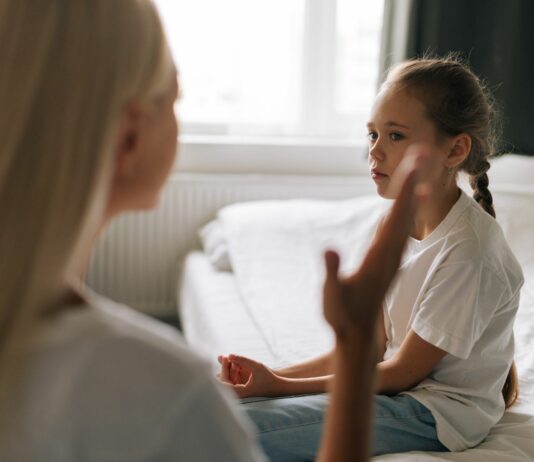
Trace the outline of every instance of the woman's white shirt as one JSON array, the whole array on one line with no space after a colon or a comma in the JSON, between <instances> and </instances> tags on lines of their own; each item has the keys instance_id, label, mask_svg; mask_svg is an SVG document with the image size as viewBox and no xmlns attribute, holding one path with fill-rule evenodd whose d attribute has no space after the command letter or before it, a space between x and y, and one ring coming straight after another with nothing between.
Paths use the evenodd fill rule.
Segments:
<instances>
[{"instance_id":1,"label":"woman's white shirt","mask_svg":"<svg viewBox=\"0 0 534 462\"><path fill-rule=\"evenodd\" d=\"M456 451L477 445L502 416L505 407L501 391L514 356L513 322L519 303L519 294L523 281L521 268L509 247L498 223L472 199L463 192L446 217L429 237L421 241L410 239L396 281L389 292L384 305L385 325L388 340L385 359L391 358L399 349L410 328L426 341L448 353L438 364L429 376L408 393L430 409L435 419L439 439L448 449Z\"/></svg>"},{"instance_id":2,"label":"woman's white shirt","mask_svg":"<svg viewBox=\"0 0 534 462\"><path fill-rule=\"evenodd\" d=\"M85 461L247 461L264 461L242 416L236 413L231 397L210 375L210 368L187 349L176 331L128 308L90 293L88 305L67 309L45 324L30 347L27 372L18 389L22 404L15 419L21 436L2 451L2 460Z\"/></svg>"}]
</instances>

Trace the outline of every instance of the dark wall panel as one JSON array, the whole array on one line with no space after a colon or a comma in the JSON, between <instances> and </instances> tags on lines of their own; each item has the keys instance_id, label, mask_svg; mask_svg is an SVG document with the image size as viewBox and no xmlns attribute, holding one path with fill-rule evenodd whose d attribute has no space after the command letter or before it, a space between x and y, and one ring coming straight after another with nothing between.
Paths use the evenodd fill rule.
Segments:
<instances>
[{"instance_id":1,"label":"dark wall panel","mask_svg":"<svg viewBox=\"0 0 534 462\"><path fill-rule=\"evenodd\" d=\"M503 141L505 150L534 155L534 0L416 0L413 3L413 26L409 34L407 56L420 56L428 52L441 55L451 51L460 53L469 63L474 71L486 81L495 96L503 119Z\"/></svg>"}]
</instances>

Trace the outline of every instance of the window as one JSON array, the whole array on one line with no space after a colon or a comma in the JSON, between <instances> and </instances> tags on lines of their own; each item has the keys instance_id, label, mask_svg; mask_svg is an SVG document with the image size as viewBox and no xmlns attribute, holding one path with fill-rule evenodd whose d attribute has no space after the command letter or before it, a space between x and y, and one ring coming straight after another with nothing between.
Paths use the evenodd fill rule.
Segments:
<instances>
[{"instance_id":1,"label":"window","mask_svg":"<svg viewBox=\"0 0 534 462\"><path fill-rule=\"evenodd\" d=\"M179 68L183 97L178 108L183 134L308 138L363 140L365 123L376 89L383 0L156 0L169 38L170 45Z\"/></svg>"}]
</instances>

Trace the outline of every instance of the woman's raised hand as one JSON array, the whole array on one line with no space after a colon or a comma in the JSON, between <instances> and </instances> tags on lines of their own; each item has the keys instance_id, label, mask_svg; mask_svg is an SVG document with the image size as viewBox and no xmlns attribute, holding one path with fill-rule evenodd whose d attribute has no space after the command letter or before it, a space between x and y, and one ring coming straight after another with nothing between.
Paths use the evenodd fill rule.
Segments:
<instances>
[{"instance_id":1,"label":"woman's raised hand","mask_svg":"<svg viewBox=\"0 0 534 462\"><path fill-rule=\"evenodd\" d=\"M280 387L280 383L283 381L273 370L261 363L245 357L232 354L228 356L219 356L218 360L221 365L221 372L217 375L218 379L235 392L239 398L243 398L257 396L276 396Z\"/></svg>"}]
</instances>

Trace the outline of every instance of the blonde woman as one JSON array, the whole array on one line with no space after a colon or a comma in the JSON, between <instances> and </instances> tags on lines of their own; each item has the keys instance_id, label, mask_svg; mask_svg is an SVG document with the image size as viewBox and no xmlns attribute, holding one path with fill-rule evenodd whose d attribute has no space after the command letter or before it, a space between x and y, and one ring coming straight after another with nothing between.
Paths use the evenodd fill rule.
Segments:
<instances>
[{"instance_id":1,"label":"blonde woman","mask_svg":"<svg viewBox=\"0 0 534 462\"><path fill-rule=\"evenodd\" d=\"M263 459L228 397L212 379L204 364L186 349L175 331L91 292L78 281L94 241L106 223L121 212L153 208L176 156L177 125L173 109L179 91L175 71L156 10L150 0L0 0L0 280L0 459L4 461L107 461L251 461ZM325 312L336 332L340 346L336 364L340 372L334 386L332 410L321 455L321 460L366 460L373 370L372 346L377 309L398 264L409 227L416 168L412 165L404 172L404 191L367 259L365 268L348 279L337 278L337 256L327 254L328 277L325 286ZM347 425L363 427L356 438L339 430ZM357 317L352 314L354 299L359 308Z\"/></svg>"}]
</instances>

